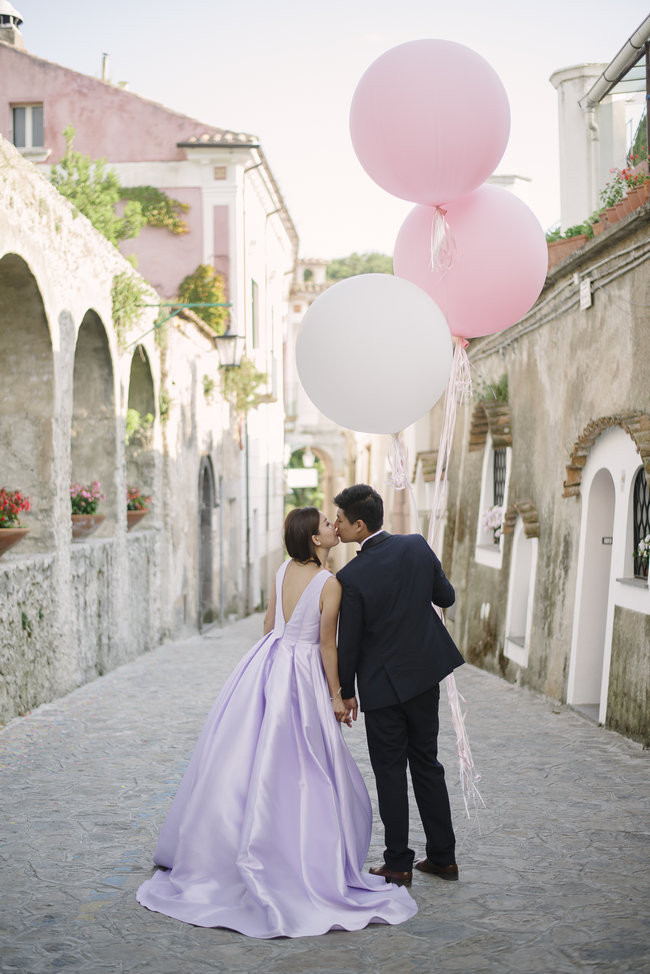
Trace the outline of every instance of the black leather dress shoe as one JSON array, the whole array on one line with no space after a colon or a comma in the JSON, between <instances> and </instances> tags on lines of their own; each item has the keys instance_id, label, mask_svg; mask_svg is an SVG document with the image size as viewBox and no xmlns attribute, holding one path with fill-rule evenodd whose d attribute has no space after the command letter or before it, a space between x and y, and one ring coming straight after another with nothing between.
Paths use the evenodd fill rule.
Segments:
<instances>
[{"instance_id":1,"label":"black leather dress shoe","mask_svg":"<svg viewBox=\"0 0 650 974\"><path fill-rule=\"evenodd\" d=\"M390 869L385 865L370 868L369 871L371 874L384 877L386 881L398 885L410 885L412 881L412 871L396 871Z\"/></svg>"},{"instance_id":2,"label":"black leather dress shoe","mask_svg":"<svg viewBox=\"0 0 650 974\"><path fill-rule=\"evenodd\" d=\"M426 873L438 876L446 880L456 881L459 877L458 865L452 864L444 866L433 863L427 858L415 862L415 868Z\"/></svg>"}]
</instances>

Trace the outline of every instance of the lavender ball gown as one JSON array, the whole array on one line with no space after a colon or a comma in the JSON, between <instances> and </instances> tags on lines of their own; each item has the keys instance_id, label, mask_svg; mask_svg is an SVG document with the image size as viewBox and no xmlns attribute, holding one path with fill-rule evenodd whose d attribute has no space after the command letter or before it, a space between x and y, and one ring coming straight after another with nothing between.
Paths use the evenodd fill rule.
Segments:
<instances>
[{"instance_id":1,"label":"lavender ball gown","mask_svg":"<svg viewBox=\"0 0 650 974\"><path fill-rule=\"evenodd\" d=\"M150 909L198 926L230 928L255 938L312 936L334 929L358 930L370 923L401 923L416 914L417 906L406 890L362 871L370 843L372 814L367 790L334 716L320 657L320 594L330 574L324 569L311 579L287 623L282 613L282 585L288 561L277 571L275 628L252 648L233 671L209 714L191 760L161 830L154 860L162 868L138 888L137 901Z\"/></svg>"}]
</instances>

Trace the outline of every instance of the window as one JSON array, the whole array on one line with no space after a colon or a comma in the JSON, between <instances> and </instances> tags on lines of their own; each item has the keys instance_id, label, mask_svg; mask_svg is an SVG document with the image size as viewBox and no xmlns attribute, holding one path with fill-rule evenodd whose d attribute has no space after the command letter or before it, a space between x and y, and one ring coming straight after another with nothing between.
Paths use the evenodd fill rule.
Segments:
<instances>
[{"instance_id":1,"label":"window","mask_svg":"<svg viewBox=\"0 0 650 974\"><path fill-rule=\"evenodd\" d=\"M494 447L492 437L488 435L485 446L475 553L475 557L478 562L497 568L501 568L502 554L502 523L507 501L511 451L511 447Z\"/></svg>"},{"instance_id":2,"label":"window","mask_svg":"<svg viewBox=\"0 0 650 974\"><path fill-rule=\"evenodd\" d=\"M505 656L525 668L528 662L536 571L538 541L536 537L527 538L522 518L518 517L515 525L514 533L506 618L506 634L504 648Z\"/></svg>"},{"instance_id":3,"label":"window","mask_svg":"<svg viewBox=\"0 0 650 974\"><path fill-rule=\"evenodd\" d=\"M493 465L493 500L494 506L503 507L505 492L507 461L507 452L506 448L494 448Z\"/></svg>"},{"instance_id":4,"label":"window","mask_svg":"<svg viewBox=\"0 0 650 974\"><path fill-rule=\"evenodd\" d=\"M648 579L648 559L643 559L637 555L639 543L645 539L650 532L650 494L644 469L642 466L635 476L633 492L633 510L634 574L635 578Z\"/></svg>"},{"instance_id":5,"label":"window","mask_svg":"<svg viewBox=\"0 0 650 974\"><path fill-rule=\"evenodd\" d=\"M13 143L19 149L43 147L44 142L43 119L43 104L35 104L34 105L16 106L12 108L13 124Z\"/></svg>"}]
</instances>

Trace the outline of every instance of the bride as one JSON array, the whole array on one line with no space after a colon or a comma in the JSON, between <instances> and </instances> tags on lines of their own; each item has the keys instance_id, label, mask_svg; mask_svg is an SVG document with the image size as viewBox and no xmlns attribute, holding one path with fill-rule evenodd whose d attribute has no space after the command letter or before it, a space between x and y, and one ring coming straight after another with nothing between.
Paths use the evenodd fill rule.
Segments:
<instances>
[{"instance_id":1,"label":"bride","mask_svg":"<svg viewBox=\"0 0 650 974\"><path fill-rule=\"evenodd\" d=\"M370 923L400 923L417 913L417 906L406 890L362 871L371 838L372 813L367 789L343 738L341 724L351 722L341 698L335 637L342 587L324 566L330 550L339 542L334 526L316 507L292 510L285 520L285 545L290 557L279 569L265 618L263 638L243 657L227 681L208 716L190 762L161 830L154 860L161 868L137 890L137 899L144 907L204 927L226 927L256 938L312 936L336 929L358 930Z\"/></svg>"}]
</instances>

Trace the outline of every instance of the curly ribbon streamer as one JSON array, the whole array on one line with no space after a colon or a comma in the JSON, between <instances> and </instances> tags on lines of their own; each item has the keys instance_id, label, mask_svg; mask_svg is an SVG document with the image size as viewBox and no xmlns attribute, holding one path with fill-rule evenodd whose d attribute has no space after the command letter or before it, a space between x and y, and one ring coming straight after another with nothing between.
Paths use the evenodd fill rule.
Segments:
<instances>
[{"instance_id":1,"label":"curly ribbon streamer","mask_svg":"<svg viewBox=\"0 0 650 974\"><path fill-rule=\"evenodd\" d=\"M436 462L436 472L430 522L427 540L434 550L438 546L440 530L446 513L447 495L447 470L455 430L457 407L471 397L472 387L469 361L466 350L468 343L463 339L457 339L445 399L443 423Z\"/></svg>"},{"instance_id":2,"label":"curly ribbon streamer","mask_svg":"<svg viewBox=\"0 0 650 974\"><path fill-rule=\"evenodd\" d=\"M439 206L435 206L433 210L430 239L430 269L444 274L455 265L457 251L455 239L446 218L446 211Z\"/></svg>"},{"instance_id":3,"label":"curly ribbon streamer","mask_svg":"<svg viewBox=\"0 0 650 974\"><path fill-rule=\"evenodd\" d=\"M444 681L451 713L452 722L456 735L456 750L459 763L460 781L464 804L467 817L471 818L468 799L472 799L474 808L477 811L478 803L485 808L485 803L479 791L476 783L480 780L480 774L476 772L464 720L467 713L467 707L463 713L462 704L466 704L466 700L458 691L453 672Z\"/></svg>"},{"instance_id":4,"label":"curly ribbon streamer","mask_svg":"<svg viewBox=\"0 0 650 974\"><path fill-rule=\"evenodd\" d=\"M409 475L408 456L408 452L400 433L396 433L391 435L391 443L389 447L388 457L391 474L390 480L395 490L402 490L408 487L413 507L418 518L417 505Z\"/></svg>"},{"instance_id":5,"label":"curly ribbon streamer","mask_svg":"<svg viewBox=\"0 0 650 974\"><path fill-rule=\"evenodd\" d=\"M439 539L440 528L445 519L447 496L447 471L456 421L457 406L471 396L471 379L469 362L466 351L468 342L463 339L457 339L451 372L446 393L443 426L440 439L436 465L436 475L429 529L427 540L431 547L435 549ZM456 740L456 750L459 763L460 781L466 815L471 818L469 806L471 800L475 809L486 806L476 784L481 776L476 772L465 726L465 716L461 704L466 702L457 688L453 671L444 679ZM388 456L392 483L395 489L401 490L408 486L416 517L418 513L416 500L410 483L407 451L400 434L393 434ZM436 608L444 626L444 615L441 609Z\"/></svg>"},{"instance_id":6,"label":"curly ribbon streamer","mask_svg":"<svg viewBox=\"0 0 650 974\"><path fill-rule=\"evenodd\" d=\"M389 448L388 459L391 472L391 482L394 488L398 490L404 490L410 483L408 472L408 455L406 447L401 437L401 433L396 433L391 435L391 442Z\"/></svg>"}]
</instances>

